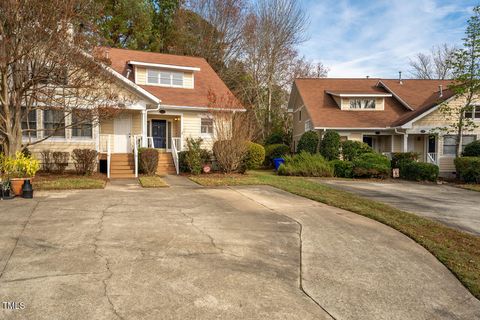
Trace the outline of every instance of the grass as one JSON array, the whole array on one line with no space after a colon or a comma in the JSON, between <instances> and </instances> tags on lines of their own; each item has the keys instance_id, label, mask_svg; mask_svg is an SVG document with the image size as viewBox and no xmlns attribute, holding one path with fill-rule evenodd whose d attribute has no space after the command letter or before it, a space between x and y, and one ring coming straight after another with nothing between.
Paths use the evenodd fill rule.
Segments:
<instances>
[{"instance_id":1,"label":"grass","mask_svg":"<svg viewBox=\"0 0 480 320\"><path fill-rule=\"evenodd\" d=\"M104 175L81 176L70 174L65 174L61 175L55 174L44 174L35 176L32 183L35 190L62 190L85 189L103 189L106 183L106 179Z\"/></svg>"},{"instance_id":2,"label":"grass","mask_svg":"<svg viewBox=\"0 0 480 320\"><path fill-rule=\"evenodd\" d=\"M142 187L147 188L154 188L169 187L169 186L161 177L157 176L141 176L140 178L139 176L139 181Z\"/></svg>"},{"instance_id":3,"label":"grass","mask_svg":"<svg viewBox=\"0 0 480 320\"><path fill-rule=\"evenodd\" d=\"M435 221L400 210L379 202L371 200L315 182L299 177L282 177L266 171L255 171L245 175L207 175L190 177L191 180L205 186L246 185L269 185L291 193L359 214L378 221L395 229L410 237L429 251L453 273L474 296L480 299L480 238L449 227Z\"/></svg>"},{"instance_id":4,"label":"grass","mask_svg":"<svg viewBox=\"0 0 480 320\"><path fill-rule=\"evenodd\" d=\"M469 190L474 191L480 192L480 184L461 184L463 185L458 185L458 187Z\"/></svg>"}]
</instances>

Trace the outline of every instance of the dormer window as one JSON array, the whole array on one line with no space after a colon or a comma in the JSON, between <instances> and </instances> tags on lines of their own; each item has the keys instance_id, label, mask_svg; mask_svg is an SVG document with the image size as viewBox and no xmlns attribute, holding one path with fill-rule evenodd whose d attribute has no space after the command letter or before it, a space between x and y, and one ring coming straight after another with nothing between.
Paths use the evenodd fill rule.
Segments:
<instances>
[{"instance_id":1,"label":"dormer window","mask_svg":"<svg viewBox=\"0 0 480 320\"><path fill-rule=\"evenodd\" d=\"M350 109L374 109L376 108L375 103L375 99L366 99L352 98L354 99L350 99Z\"/></svg>"},{"instance_id":2,"label":"dormer window","mask_svg":"<svg viewBox=\"0 0 480 320\"><path fill-rule=\"evenodd\" d=\"M147 69L147 84L167 86L176 87L184 87L184 74L180 72L176 72L164 71L152 69Z\"/></svg>"}]
</instances>

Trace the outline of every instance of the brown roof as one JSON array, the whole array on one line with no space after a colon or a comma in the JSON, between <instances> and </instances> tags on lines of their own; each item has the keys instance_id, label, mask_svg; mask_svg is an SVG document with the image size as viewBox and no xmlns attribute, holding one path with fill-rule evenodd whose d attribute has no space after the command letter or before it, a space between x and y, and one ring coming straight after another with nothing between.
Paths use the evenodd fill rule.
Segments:
<instances>
[{"instance_id":1,"label":"brown roof","mask_svg":"<svg viewBox=\"0 0 480 320\"><path fill-rule=\"evenodd\" d=\"M395 80L372 78L351 79L343 78L321 78L319 79L296 79L294 86L297 90L310 116L315 127L328 128L385 128L400 125L412 119L436 105L440 102L438 85L442 83L444 90L443 101L453 95L447 88L449 81L429 80L403 80L402 84ZM385 98L385 106L383 111L359 111L341 110L330 94L326 92L368 94L391 93L395 96ZM403 105L400 99L406 103L408 107ZM380 84L382 83L389 88L387 89Z\"/></svg>"},{"instance_id":2,"label":"brown roof","mask_svg":"<svg viewBox=\"0 0 480 320\"><path fill-rule=\"evenodd\" d=\"M173 88L143 85L138 85L160 99L162 104L176 106L201 107L207 107L210 105L209 94L214 93L217 98L228 99L235 101L235 105L228 105L229 108L236 107L241 108L240 103L234 98L232 93L204 58L156 53L125 49L109 48L100 48L103 52L107 51L113 69L124 76L127 75L128 61L173 65L187 67L196 67L201 69L194 72L194 79L195 83L193 89ZM130 74L129 80L134 81L134 75Z\"/></svg>"}]
</instances>

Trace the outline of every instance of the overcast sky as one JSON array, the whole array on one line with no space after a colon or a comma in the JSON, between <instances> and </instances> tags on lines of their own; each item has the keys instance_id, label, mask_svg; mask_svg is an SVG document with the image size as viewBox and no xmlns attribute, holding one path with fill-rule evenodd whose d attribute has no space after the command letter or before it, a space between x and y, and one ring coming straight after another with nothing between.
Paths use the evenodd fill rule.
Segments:
<instances>
[{"instance_id":1,"label":"overcast sky","mask_svg":"<svg viewBox=\"0 0 480 320\"><path fill-rule=\"evenodd\" d=\"M469 0L301 0L310 15L310 24L308 30L310 39L299 47L299 51L309 59L315 61L320 61L330 68L329 77L364 77L368 75L373 77L396 78L400 69L406 77L410 76L408 63L409 58L420 52L428 52L432 46L444 43L461 45L467 20L471 13L474 5L480 4L480 0L473 1Z\"/></svg>"}]
</instances>

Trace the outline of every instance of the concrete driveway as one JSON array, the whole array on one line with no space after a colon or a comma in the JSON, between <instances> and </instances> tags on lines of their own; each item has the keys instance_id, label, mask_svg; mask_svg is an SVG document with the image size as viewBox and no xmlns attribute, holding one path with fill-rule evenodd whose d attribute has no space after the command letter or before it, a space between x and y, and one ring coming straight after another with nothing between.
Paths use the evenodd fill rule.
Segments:
<instances>
[{"instance_id":1,"label":"concrete driveway","mask_svg":"<svg viewBox=\"0 0 480 320\"><path fill-rule=\"evenodd\" d=\"M16 310L0 309L0 319L470 319L480 319L480 304L449 271L424 249L403 235L386 226L358 215L311 201L268 187L202 188L180 178L172 177L173 187L166 189L141 189L133 185L110 185L106 190L45 193L32 201L20 200L0 202L0 301L21 303L25 308Z\"/></svg>"},{"instance_id":2,"label":"concrete driveway","mask_svg":"<svg viewBox=\"0 0 480 320\"><path fill-rule=\"evenodd\" d=\"M480 235L480 192L462 189L446 185L426 184L413 183L404 181L386 182L378 182L355 180L336 180L312 179L318 182L323 183L378 201L383 202L399 209L425 216L439 221L450 226L476 235Z\"/></svg>"}]
</instances>

